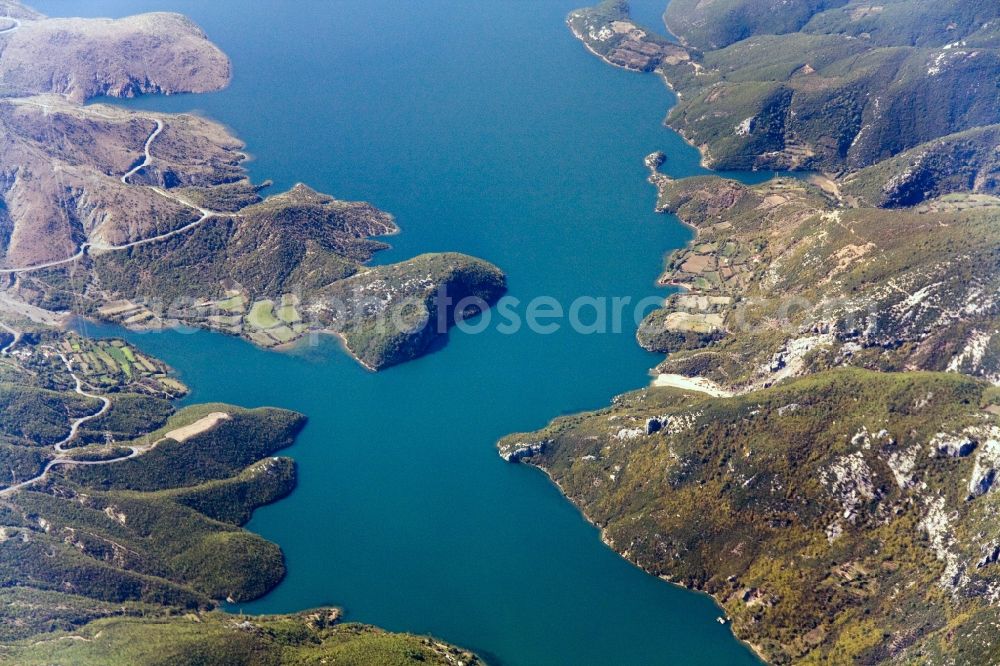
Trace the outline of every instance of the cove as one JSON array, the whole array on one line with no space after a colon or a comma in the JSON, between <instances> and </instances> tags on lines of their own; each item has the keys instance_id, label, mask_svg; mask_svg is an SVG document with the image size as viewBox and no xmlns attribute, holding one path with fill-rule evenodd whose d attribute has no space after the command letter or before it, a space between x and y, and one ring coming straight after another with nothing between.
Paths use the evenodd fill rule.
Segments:
<instances>
[{"instance_id":1,"label":"cove","mask_svg":"<svg viewBox=\"0 0 1000 666\"><path fill-rule=\"evenodd\" d=\"M301 411L311 420L290 454L298 463L299 485L291 497L257 511L248 528L279 544L287 557L288 577L271 595L236 609L251 613L289 612L326 604L343 605L350 620L436 636L480 652L490 663L507 665L588 664L753 664L758 660L715 619L721 612L709 598L668 585L636 569L601 543L598 533L539 471L501 462L493 443L508 432L538 428L559 414L604 406L614 394L641 387L657 359L635 344L633 321L619 334L579 335L565 328L551 335L453 332L446 347L424 358L377 374L367 373L327 339L287 354L259 350L237 339L202 332L124 333L134 344L172 364L193 390L187 402L225 401L247 406L272 405ZM665 294L654 285L664 253L687 242L691 234L672 217L656 215L642 157L658 149L669 155L663 170L677 177L701 173L697 153L659 122L674 100L658 78L614 69L586 53L563 24L576 0L471 4L461 0L320 2L157 0L46 0L34 4L49 15L121 16L142 11L171 10L190 15L234 61L234 83L222 93L138 99L123 104L158 111L197 111L229 125L255 158L249 165L254 181L273 179L275 193L300 181L340 198L366 200L394 214L403 231L376 261L397 261L425 251L457 250L492 261L508 273L511 298L550 296L567 303L577 296L640 298ZM111 327L87 325L91 335L124 334Z\"/></svg>"}]
</instances>

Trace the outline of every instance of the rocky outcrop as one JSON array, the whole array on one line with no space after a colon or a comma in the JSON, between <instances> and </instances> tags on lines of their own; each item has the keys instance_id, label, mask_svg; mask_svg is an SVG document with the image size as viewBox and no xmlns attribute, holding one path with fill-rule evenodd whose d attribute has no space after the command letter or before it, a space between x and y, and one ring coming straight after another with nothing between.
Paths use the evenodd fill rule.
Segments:
<instances>
[{"instance_id":1,"label":"rocky outcrop","mask_svg":"<svg viewBox=\"0 0 1000 666\"><path fill-rule=\"evenodd\" d=\"M956 458L965 457L971 454L977 446L977 442L967 436L961 435L950 435L942 433L936 436L931 442L932 449L940 456Z\"/></svg>"},{"instance_id":2,"label":"rocky outcrop","mask_svg":"<svg viewBox=\"0 0 1000 666\"><path fill-rule=\"evenodd\" d=\"M499 445L498 450L500 457L507 462L516 463L536 455L543 453L548 445L551 444L551 440L540 440L531 442L519 441L505 441Z\"/></svg>"}]
</instances>

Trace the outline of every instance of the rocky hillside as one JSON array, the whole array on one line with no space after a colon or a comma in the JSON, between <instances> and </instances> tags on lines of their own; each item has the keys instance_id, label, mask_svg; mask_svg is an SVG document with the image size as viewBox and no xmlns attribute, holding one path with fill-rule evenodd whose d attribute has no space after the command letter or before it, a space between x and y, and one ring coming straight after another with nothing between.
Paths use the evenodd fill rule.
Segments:
<instances>
[{"instance_id":1,"label":"rocky hillside","mask_svg":"<svg viewBox=\"0 0 1000 666\"><path fill-rule=\"evenodd\" d=\"M815 185L792 179L777 179L752 187L710 176L674 181L660 176L659 210L674 213L697 230L696 242L671 254L660 282L683 288L641 324L639 342L651 351L674 352L660 367L661 372L700 375L736 391L765 386L790 376L846 364L880 370L951 370L1000 383L1000 307L995 296L1000 288L1000 266L996 250L1000 242L1000 198L972 193L953 193L912 208L888 210L844 205Z\"/></svg>"},{"instance_id":2,"label":"rocky hillside","mask_svg":"<svg viewBox=\"0 0 1000 666\"><path fill-rule=\"evenodd\" d=\"M1000 204L996 181L996 5L973 0L930 3L897 0L884 3L734 0L673 2L666 18L688 48L688 59L662 60L657 68L682 95L667 123L682 130L716 165L830 168L837 176L779 177L752 187L714 176L671 179L669 154L646 157L660 212L675 215L696 232L690 245L670 253L659 283L677 289L640 325L639 344L667 356L654 370L652 387L617 397L607 410L559 418L538 432L510 435L497 444L502 458L541 466L601 530L610 546L652 574L714 595L736 633L770 663L981 664L1000 661L994 628L1000 619L996 471L1000 458L1000 326L998 304ZM604 27L648 33L629 22L623 2L571 13L569 24L590 21L588 31L573 30L595 52L616 65L592 40L614 41Z\"/></svg>"},{"instance_id":3,"label":"rocky hillside","mask_svg":"<svg viewBox=\"0 0 1000 666\"><path fill-rule=\"evenodd\" d=\"M995 663L1000 650L993 627L999 621L1000 537L994 517L1000 498L993 487L1000 458L997 389L961 375L938 373L879 373L847 369L825 372L733 398L711 398L703 393L655 387L618 397L609 409L558 419L540 432L513 435L499 442L501 455L541 466L602 531L606 542L633 562L663 579L709 592L722 604L737 636L746 640L770 663Z\"/></svg>"},{"instance_id":4,"label":"rocky hillside","mask_svg":"<svg viewBox=\"0 0 1000 666\"><path fill-rule=\"evenodd\" d=\"M681 96L666 122L702 150L707 163L718 168L815 169L838 171L869 166L919 144L971 128L1000 122L1000 89L993 85L1000 61L1000 7L984 0L951 0L945 3L893 0L874 5L866 0L770 2L758 0L730 0L714 2L673 2L666 18L686 47L687 54L662 59L656 68ZM571 13L571 25L585 17L592 30L575 32L593 51L603 55L604 45L622 30L634 35L641 48L660 49L663 41L628 20L627 3L610 0L596 7Z\"/></svg>"},{"instance_id":5,"label":"rocky hillside","mask_svg":"<svg viewBox=\"0 0 1000 666\"><path fill-rule=\"evenodd\" d=\"M704 51L718 49L755 35L768 35L785 34L801 30L813 16L827 9L839 7L847 4L847 0L808 0L797 2L787 2L783 0L716 0L709 2L697 0L673 0L667 4L664 19L673 34L677 35L685 45Z\"/></svg>"},{"instance_id":6,"label":"rocky hillside","mask_svg":"<svg viewBox=\"0 0 1000 666\"><path fill-rule=\"evenodd\" d=\"M390 316L413 299L428 313L438 312L428 294L455 288L454 301L475 294L489 307L504 292L504 278L497 268L463 255L447 253L369 270L362 265L386 244L371 238L397 232L392 216L365 203L341 201L302 186L266 198L247 177L243 144L219 124L196 116L147 113L79 102L92 96L206 90L228 82L229 62L188 19L163 13L117 20L47 20L14 3L6 3L12 26L0 37L0 133L0 263L0 289L19 302L50 311L67 311L114 321L133 327L161 327L181 322L237 334L265 347L288 343L310 332L331 331L349 338L361 362L373 370L418 356L447 331L445 327L425 325L387 332L378 343L364 345L352 331L370 328L373 313L364 301L379 291L389 299L375 314ZM332 311L358 313L350 322L327 314ZM66 71L45 69L50 61ZM450 312L442 321L455 323ZM86 56L96 50L102 58Z\"/></svg>"},{"instance_id":7,"label":"rocky hillside","mask_svg":"<svg viewBox=\"0 0 1000 666\"><path fill-rule=\"evenodd\" d=\"M0 247L3 269L30 267L71 257L87 242L100 247L121 245L175 230L199 219L199 210L149 187L136 187L131 179L121 180L143 157L146 141L158 129L157 119L106 106L81 107L57 96L48 96L0 99L0 158L4 167L0 190L5 205L0 218ZM190 116L172 117L157 134L154 149L159 173L167 174L174 185L224 183L241 178L242 144L228 135L220 125Z\"/></svg>"},{"instance_id":8,"label":"rocky hillside","mask_svg":"<svg viewBox=\"0 0 1000 666\"><path fill-rule=\"evenodd\" d=\"M996 149L1000 142L1000 126L991 125L944 137L919 146L868 168L845 175L842 190L846 196L869 206L892 208L914 206L930 199L954 192L963 192L977 194L1000 194L1000 152Z\"/></svg>"}]
</instances>

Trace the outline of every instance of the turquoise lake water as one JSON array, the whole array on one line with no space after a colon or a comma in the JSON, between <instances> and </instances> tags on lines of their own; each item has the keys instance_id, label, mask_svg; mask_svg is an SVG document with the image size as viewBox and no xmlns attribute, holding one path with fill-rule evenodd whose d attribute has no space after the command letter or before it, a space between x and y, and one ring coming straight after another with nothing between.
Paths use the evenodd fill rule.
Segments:
<instances>
[{"instance_id":1,"label":"turquoise lake water","mask_svg":"<svg viewBox=\"0 0 1000 666\"><path fill-rule=\"evenodd\" d=\"M186 402L225 401L247 406L272 405L298 410L311 419L295 446L284 452L298 460L299 486L289 498L256 512L248 528L281 545L288 561L288 578L267 597L240 607L251 613L287 612L330 603L346 608L348 618L398 630L429 633L476 650L492 663L508 665L591 664L757 664L752 654L715 620L720 611L709 598L668 585L637 570L601 543L597 532L538 470L501 462L493 445L505 433L538 428L557 415L605 405L615 394L645 385L658 358L637 347L631 321L620 334L581 335L565 329L552 335L454 332L441 351L376 375L365 371L328 340L292 353L265 352L234 338L206 333L127 334L132 341L173 365L194 391ZM161 111L199 111L230 126L256 158L249 165L254 180L274 179L276 192L300 181L341 198L366 200L394 214L403 230L377 262L399 261L424 251L461 251L493 261L509 274L510 297L552 296L566 303L578 296L664 296L654 285L665 254L691 237L674 218L655 214L642 157L657 149L669 154L664 170L678 177L701 172L697 153L660 123L674 99L658 77L618 71L588 54L563 25L574 0L474 3L460 0L321 2L161 0L45 0L34 5L52 15L120 16L141 11L174 10L193 17L234 60L234 83L223 93L134 100L125 105ZM643 16L658 17L652 0L643 0ZM110 327L89 326L93 334L121 333Z\"/></svg>"}]
</instances>

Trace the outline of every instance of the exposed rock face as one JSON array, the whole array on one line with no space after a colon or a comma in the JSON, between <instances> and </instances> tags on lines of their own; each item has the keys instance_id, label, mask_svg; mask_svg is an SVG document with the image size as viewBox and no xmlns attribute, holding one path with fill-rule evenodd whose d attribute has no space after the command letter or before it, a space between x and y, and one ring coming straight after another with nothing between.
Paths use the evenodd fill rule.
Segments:
<instances>
[{"instance_id":1,"label":"exposed rock face","mask_svg":"<svg viewBox=\"0 0 1000 666\"><path fill-rule=\"evenodd\" d=\"M0 89L6 96L22 96L46 93L63 94L78 102L100 95L130 97L143 93L207 92L225 87L230 77L230 64L228 59L192 21L178 14L160 13L146 14L119 19L51 19L21 11L20 26L15 30L0 34Z\"/></svg>"},{"instance_id":2,"label":"exposed rock face","mask_svg":"<svg viewBox=\"0 0 1000 666\"><path fill-rule=\"evenodd\" d=\"M505 442L499 446L499 454L501 458L507 462L519 462L525 459L542 453L551 442L550 440L538 440L540 441L528 442L521 441L511 442Z\"/></svg>"},{"instance_id":3,"label":"exposed rock face","mask_svg":"<svg viewBox=\"0 0 1000 666\"><path fill-rule=\"evenodd\" d=\"M956 436L952 435L940 434L933 439L931 445L938 455L955 458L968 456L974 451L977 445L977 442L967 436L960 435Z\"/></svg>"},{"instance_id":4,"label":"exposed rock face","mask_svg":"<svg viewBox=\"0 0 1000 666\"><path fill-rule=\"evenodd\" d=\"M992 487L996 477L997 472L995 468L981 466L978 461L973 470L968 489L969 494L967 499L973 499L982 495L989 491Z\"/></svg>"},{"instance_id":5,"label":"exposed rock face","mask_svg":"<svg viewBox=\"0 0 1000 666\"><path fill-rule=\"evenodd\" d=\"M968 485L968 494L967 499L974 499L987 493L993 488L997 477L997 471L1000 466L1000 428L994 427L988 429L984 441L975 458L975 462Z\"/></svg>"}]
</instances>

